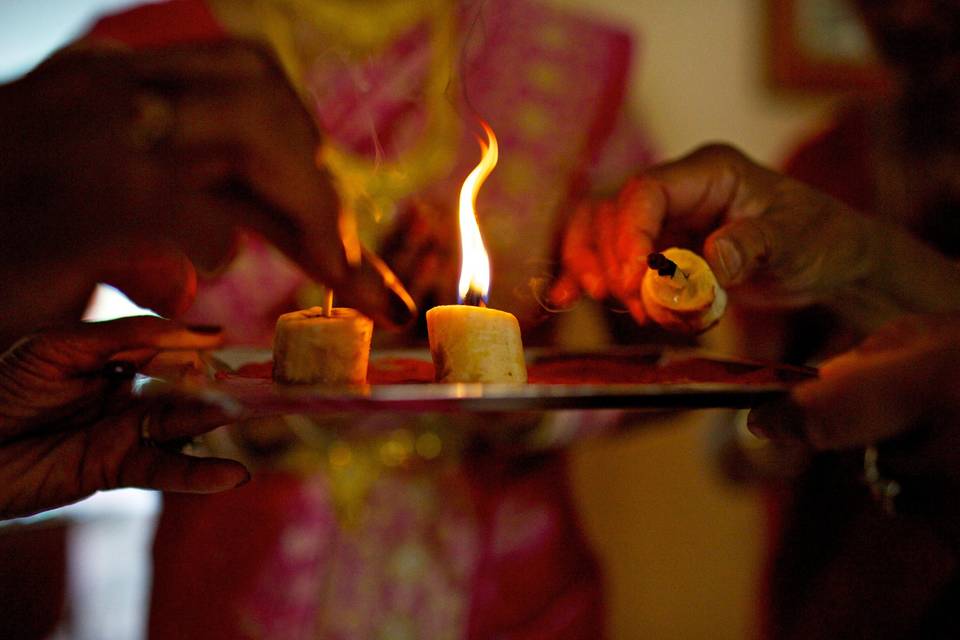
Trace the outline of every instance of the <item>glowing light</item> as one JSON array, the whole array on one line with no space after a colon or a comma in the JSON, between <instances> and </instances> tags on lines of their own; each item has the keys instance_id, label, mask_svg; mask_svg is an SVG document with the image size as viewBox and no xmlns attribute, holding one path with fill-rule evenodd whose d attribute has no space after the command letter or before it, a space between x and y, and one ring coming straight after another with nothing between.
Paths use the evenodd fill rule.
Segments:
<instances>
[{"instance_id":1,"label":"glowing light","mask_svg":"<svg viewBox=\"0 0 960 640\"><path fill-rule=\"evenodd\" d=\"M481 160L466 178L460 191L459 206L459 220L462 255L461 271L459 283L459 300L462 304L466 300L487 300L490 287L490 261L479 230L475 208L477 196L482 185L497 164L498 158L498 147L497 140L492 130L486 123L480 121L489 141L478 140L482 151Z\"/></svg>"}]
</instances>

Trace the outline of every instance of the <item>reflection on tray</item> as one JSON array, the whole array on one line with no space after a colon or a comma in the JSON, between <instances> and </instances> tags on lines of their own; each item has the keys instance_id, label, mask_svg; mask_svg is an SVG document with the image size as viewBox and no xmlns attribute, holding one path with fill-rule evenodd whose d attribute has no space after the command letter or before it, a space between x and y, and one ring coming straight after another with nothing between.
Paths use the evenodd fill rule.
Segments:
<instances>
[{"instance_id":1,"label":"reflection on tray","mask_svg":"<svg viewBox=\"0 0 960 640\"><path fill-rule=\"evenodd\" d=\"M177 391L239 406L255 413L318 413L328 411L516 411L566 409L747 407L786 393L793 384L816 375L815 370L765 363L708 357L694 352L659 352L630 350L587 354L531 352L528 384L433 384L433 366L425 351L391 352L372 356L367 385L350 387L275 385L271 378L270 351L246 351L241 358L229 353L216 354L220 369L212 382L182 384L156 380L144 387L147 392Z\"/></svg>"}]
</instances>

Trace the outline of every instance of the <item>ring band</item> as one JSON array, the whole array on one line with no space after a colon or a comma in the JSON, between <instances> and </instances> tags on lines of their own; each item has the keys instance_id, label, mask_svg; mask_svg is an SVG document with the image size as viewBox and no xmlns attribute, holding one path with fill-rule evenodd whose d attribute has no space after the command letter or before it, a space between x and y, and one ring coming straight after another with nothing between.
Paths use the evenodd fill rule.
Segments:
<instances>
[{"instance_id":1,"label":"ring band","mask_svg":"<svg viewBox=\"0 0 960 640\"><path fill-rule=\"evenodd\" d=\"M152 447L157 447L157 442L151 437L150 428L151 415L149 412L145 412L140 419L139 430L140 441L143 446Z\"/></svg>"},{"instance_id":2,"label":"ring band","mask_svg":"<svg viewBox=\"0 0 960 640\"><path fill-rule=\"evenodd\" d=\"M127 141L131 148L140 151L151 151L172 135L174 127L175 111L169 100L154 92L144 91L134 97L134 116L127 132Z\"/></svg>"}]
</instances>

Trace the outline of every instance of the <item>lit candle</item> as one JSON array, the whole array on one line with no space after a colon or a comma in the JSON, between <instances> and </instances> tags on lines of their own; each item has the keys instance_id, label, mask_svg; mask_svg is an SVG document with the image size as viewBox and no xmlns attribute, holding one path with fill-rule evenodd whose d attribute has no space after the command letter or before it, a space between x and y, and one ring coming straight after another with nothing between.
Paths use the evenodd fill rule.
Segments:
<instances>
[{"instance_id":1,"label":"lit candle","mask_svg":"<svg viewBox=\"0 0 960 640\"><path fill-rule=\"evenodd\" d=\"M372 321L352 308L331 308L329 299L326 308L314 307L281 315L277 321L274 340L274 380L282 383L305 384L323 383L332 384L364 384L366 379L373 325Z\"/></svg>"},{"instance_id":2,"label":"lit candle","mask_svg":"<svg viewBox=\"0 0 960 640\"><path fill-rule=\"evenodd\" d=\"M643 305L651 319L669 329L696 333L704 331L714 325L723 315L726 305L726 295L706 261L696 254L686 249L671 248L659 253L650 254L647 259L648 269L643 278L641 289Z\"/></svg>"},{"instance_id":3,"label":"lit candle","mask_svg":"<svg viewBox=\"0 0 960 640\"><path fill-rule=\"evenodd\" d=\"M434 307L426 313L431 353L435 367L437 380L443 382L526 382L527 376L519 325L513 314L485 307L490 285L490 263L478 226L475 210L476 199L481 185L496 165L498 157L498 145L492 130L482 122L490 144L479 141L483 152L480 162L467 177L460 192L459 208L462 260L459 288L459 304Z\"/></svg>"}]
</instances>

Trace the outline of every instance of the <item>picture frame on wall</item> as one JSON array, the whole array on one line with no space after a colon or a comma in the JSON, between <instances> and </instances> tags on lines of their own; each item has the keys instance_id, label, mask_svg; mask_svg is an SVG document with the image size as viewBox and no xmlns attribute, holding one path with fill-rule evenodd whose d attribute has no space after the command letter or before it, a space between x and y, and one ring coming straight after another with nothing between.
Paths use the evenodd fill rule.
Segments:
<instances>
[{"instance_id":1,"label":"picture frame on wall","mask_svg":"<svg viewBox=\"0 0 960 640\"><path fill-rule=\"evenodd\" d=\"M770 32L770 69L773 83L777 88L816 93L854 91L873 93L881 93L890 86L890 77L878 59L867 32L850 0L768 0Z\"/></svg>"}]
</instances>

